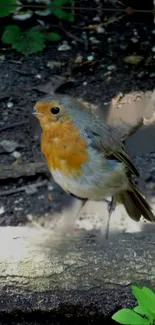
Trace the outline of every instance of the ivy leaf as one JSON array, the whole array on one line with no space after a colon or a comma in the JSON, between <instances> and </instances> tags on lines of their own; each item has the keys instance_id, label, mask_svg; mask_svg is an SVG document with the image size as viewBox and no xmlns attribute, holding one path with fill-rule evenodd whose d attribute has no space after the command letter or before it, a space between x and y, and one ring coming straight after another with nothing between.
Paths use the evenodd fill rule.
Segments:
<instances>
[{"instance_id":1,"label":"ivy leaf","mask_svg":"<svg viewBox=\"0 0 155 325\"><path fill-rule=\"evenodd\" d=\"M43 51L43 50L45 46L45 39L43 34L39 32L33 31L30 29L22 34L18 40L16 40L16 42L12 44L12 48L15 49L19 52L20 52L26 56L31 53L31 54L34 53Z\"/></svg>"},{"instance_id":2,"label":"ivy leaf","mask_svg":"<svg viewBox=\"0 0 155 325\"><path fill-rule=\"evenodd\" d=\"M141 317L141 316L137 314L132 310L125 308L124 308L115 313L111 318L120 324L129 325L150 325L150 323L149 319Z\"/></svg>"},{"instance_id":3,"label":"ivy leaf","mask_svg":"<svg viewBox=\"0 0 155 325\"><path fill-rule=\"evenodd\" d=\"M7 44L11 44L13 49L25 55L26 56L31 53L39 52L43 51L43 50L45 46L45 38L44 34L38 31L36 31L35 27L23 32L18 26L14 25L10 25L8 26L7 26L4 32L2 37L2 41Z\"/></svg>"},{"instance_id":4,"label":"ivy leaf","mask_svg":"<svg viewBox=\"0 0 155 325\"><path fill-rule=\"evenodd\" d=\"M0 17L5 17L10 15L10 13L16 10L16 9L17 8L10 5L12 4L16 4L16 0L7 0L7 4L11 6L1 6L0 7ZM0 5L5 3L5 2L4 0L0 0Z\"/></svg>"},{"instance_id":5,"label":"ivy leaf","mask_svg":"<svg viewBox=\"0 0 155 325\"><path fill-rule=\"evenodd\" d=\"M52 32L51 33L47 33L46 35L46 39L50 41L57 41L61 39L61 36L59 34Z\"/></svg>"},{"instance_id":6,"label":"ivy leaf","mask_svg":"<svg viewBox=\"0 0 155 325\"><path fill-rule=\"evenodd\" d=\"M71 22L75 21L74 20L74 17L71 11L69 12L65 11L65 9L60 7L64 6L62 5L72 4L73 2L73 0L54 0L50 3L53 7L51 9L51 13L58 17L58 18L70 21Z\"/></svg>"},{"instance_id":7,"label":"ivy leaf","mask_svg":"<svg viewBox=\"0 0 155 325\"><path fill-rule=\"evenodd\" d=\"M2 42L6 44L11 44L15 42L16 40L20 38L22 32L20 28L21 27L19 27L16 25L8 25L5 29L2 36Z\"/></svg>"},{"instance_id":8,"label":"ivy leaf","mask_svg":"<svg viewBox=\"0 0 155 325\"><path fill-rule=\"evenodd\" d=\"M29 53L42 52L45 47L45 38L44 34L40 32L35 30L35 28L33 28L29 29L29 30L25 32L25 38L27 45L29 49Z\"/></svg>"}]
</instances>

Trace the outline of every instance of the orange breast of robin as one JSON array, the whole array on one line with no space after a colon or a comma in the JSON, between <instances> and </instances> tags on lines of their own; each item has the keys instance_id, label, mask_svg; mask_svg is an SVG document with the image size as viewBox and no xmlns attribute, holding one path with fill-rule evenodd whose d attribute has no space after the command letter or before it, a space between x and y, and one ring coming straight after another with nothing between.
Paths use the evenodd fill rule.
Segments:
<instances>
[{"instance_id":1,"label":"orange breast of robin","mask_svg":"<svg viewBox=\"0 0 155 325\"><path fill-rule=\"evenodd\" d=\"M44 154L49 170L52 172L53 169L57 169L65 175L80 175L82 170L82 164L88 162L88 157L87 142L83 139L79 133L77 128L69 121L57 122L52 124L50 129L44 131L42 135L41 146L42 153Z\"/></svg>"}]
</instances>

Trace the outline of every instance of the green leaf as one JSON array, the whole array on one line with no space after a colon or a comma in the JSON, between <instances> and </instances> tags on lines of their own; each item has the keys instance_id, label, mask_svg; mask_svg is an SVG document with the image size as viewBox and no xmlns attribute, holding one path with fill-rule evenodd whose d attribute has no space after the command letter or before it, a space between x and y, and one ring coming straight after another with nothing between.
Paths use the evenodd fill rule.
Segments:
<instances>
[{"instance_id":1,"label":"green leaf","mask_svg":"<svg viewBox=\"0 0 155 325\"><path fill-rule=\"evenodd\" d=\"M148 302L150 306L149 307L152 312L155 313L155 295L152 290L144 286L143 286L141 290L145 296L145 298Z\"/></svg>"},{"instance_id":2,"label":"green leaf","mask_svg":"<svg viewBox=\"0 0 155 325\"><path fill-rule=\"evenodd\" d=\"M20 33L18 38L12 43L12 48L26 56L31 53L33 53L43 51L43 50L45 46L45 39L44 34L35 30L35 28L32 28L28 30Z\"/></svg>"},{"instance_id":3,"label":"green leaf","mask_svg":"<svg viewBox=\"0 0 155 325\"><path fill-rule=\"evenodd\" d=\"M10 6L0 6L0 17L5 17L10 15L10 13L16 10L16 7ZM8 5L15 4L16 4L16 0L11 0L3 1L5 0L0 0L0 4L3 4L7 2Z\"/></svg>"},{"instance_id":4,"label":"green leaf","mask_svg":"<svg viewBox=\"0 0 155 325\"><path fill-rule=\"evenodd\" d=\"M61 36L59 34L52 32L51 33L47 33L46 35L46 39L50 41L57 41L61 39Z\"/></svg>"},{"instance_id":5,"label":"green leaf","mask_svg":"<svg viewBox=\"0 0 155 325\"><path fill-rule=\"evenodd\" d=\"M72 4L73 2L73 0L54 0L50 3L53 7L51 9L51 13L58 17L58 18L72 22L74 21L74 17L71 11L69 12L64 10L66 9L62 8L61 7L65 5Z\"/></svg>"},{"instance_id":6,"label":"green leaf","mask_svg":"<svg viewBox=\"0 0 155 325\"><path fill-rule=\"evenodd\" d=\"M15 42L21 35L22 31L21 31L20 27L19 27L16 25L8 25L5 29L2 36L2 42L6 44L11 44Z\"/></svg>"},{"instance_id":7,"label":"green leaf","mask_svg":"<svg viewBox=\"0 0 155 325\"><path fill-rule=\"evenodd\" d=\"M143 318L139 315L137 314L133 311L129 309L125 308L121 310L120 310L113 315L112 318L114 320L120 324L131 325L148 325L150 324L149 319Z\"/></svg>"},{"instance_id":8,"label":"green leaf","mask_svg":"<svg viewBox=\"0 0 155 325\"><path fill-rule=\"evenodd\" d=\"M43 51L43 50L45 46L45 41L44 34L36 31L33 30L35 29L30 29L22 34L22 38L21 36L18 41L15 42L12 46L12 48L18 50L16 51L20 52L26 56L31 53L31 54L34 53Z\"/></svg>"},{"instance_id":9,"label":"green leaf","mask_svg":"<svg viewBox=\"0 0 155 325\"><path fill-rule=\"evenodd\" d=\"M153 313L152 315L149 311L147 315L146 310L141 306L139 305L137 306L133 309L135 312L144 316L145 315L149 320L151 325L152 323L153 325L153 320L154 318Z\"/></svg>"},{"instance_id":10,"label":"green leaf","mask_svg":"<svg viewBox=\"0 0 155 325\"><path fill-rule=\"evenodd\" d=\"M137 305L133 310L138 313L142 315L145 315L145 311L142 306Z\"/></svg>"},{"instance_id":11,"label":"green leaf","mask_svg":"<svg viewBox=\"0 0 155 325\"><path fill-rule=\"evenodd\" d=\"M141 289L136 286L132 286L132 292L135 297L137 300L138 301L138 305L142 308L145 313L145 315L149 315L151 316L152 314L150 308L150 303L148 299L146 297L144 293Z\"/></svg>"}]
</instances>

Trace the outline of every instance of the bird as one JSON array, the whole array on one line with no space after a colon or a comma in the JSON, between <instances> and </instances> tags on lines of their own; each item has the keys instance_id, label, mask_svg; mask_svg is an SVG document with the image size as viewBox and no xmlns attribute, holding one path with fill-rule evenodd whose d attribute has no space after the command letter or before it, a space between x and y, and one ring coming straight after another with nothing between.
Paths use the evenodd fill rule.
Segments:
<instances>
[{"instance_id":1,"label":"bird","mask_svg":"<svg viewBox=\"0 0 155 325\"><path fill-rule=\"evenodd\" d=\"M108 207L109 217L114 210L117 204L123 204L128 216L136 222L142 217L150 222L155 222L155 217L149 203L138 186L133 182L133 177L139 177L139 172L125 148L124 142L121 139L116 129L105 123L86 108L78 99L66 94L48 94L43 98L36 101L34 105L32 114L39 120L41 129L40 148L53 179L65 192L83 202L83 207L87 200L102 201L109 196L111 199Z\"/></svg>"}]
</instances>

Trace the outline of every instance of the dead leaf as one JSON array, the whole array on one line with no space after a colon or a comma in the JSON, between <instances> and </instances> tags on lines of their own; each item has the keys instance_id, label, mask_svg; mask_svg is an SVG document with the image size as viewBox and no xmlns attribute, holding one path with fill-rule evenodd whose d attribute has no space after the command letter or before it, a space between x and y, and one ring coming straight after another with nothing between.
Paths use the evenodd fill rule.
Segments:
<instances>
[{"instance_id":1,"label":"dead leaf","mask_svg":"<svg viewBox=\"0 0 155 325\"><path fill-rule=\"evenodd\" d=\"M35 86L31 89L34 89L46 94L51 93L59 92L73 85L74 81L70 79L69 80L66 78L61 76L53 75L51 80L49 82L40 84L36 86Z\"/></svg>"},{"instance_id":2,"label":"dead leaf","mask_svg":"<svg viewBox=\"0 0 155 325\"><path fill-rule=\"evenodd\" d=\"M123 58L123 60L124 62L129 64L136 65L141 62L144 58L143 56L133 55L129 55L131 56L127 56Z\"/></svg>"},{"instance_id":3,"label":"dead leaf","mask_svg":"<svg viewBox=\"0 0 155 325\"><path fill-rule=\"evenodd\" d=\"M51 193L48 193L48 200L51 201L53 200L52 195Z\"/></svg>"}]
</instances>

